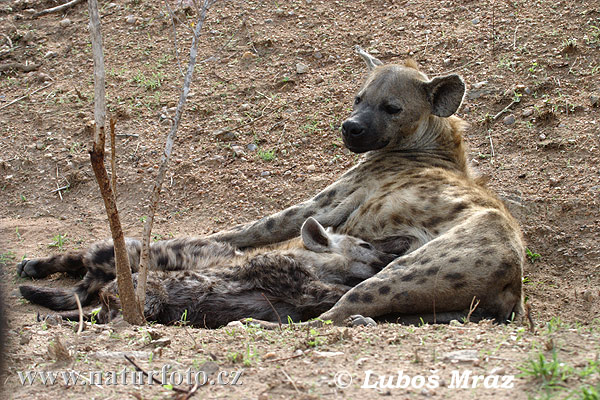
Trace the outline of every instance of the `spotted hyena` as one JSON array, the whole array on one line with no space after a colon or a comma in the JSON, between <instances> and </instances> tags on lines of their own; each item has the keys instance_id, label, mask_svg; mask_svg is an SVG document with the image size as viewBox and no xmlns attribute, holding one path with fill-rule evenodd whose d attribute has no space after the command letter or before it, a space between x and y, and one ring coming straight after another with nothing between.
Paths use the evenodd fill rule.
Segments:
<instances>
[{"instance_id":1,"label":"spotted hyena","mask_svg":"<svg viewBox=\"0 0 600 400\"><path fill-rule=\"evenodd\" d=\"M314 219L308 218L302 227L300 237L272 248L262 248L243 253L228 244L199 238L182 238L156 242L151 247L151 256L144 313L147 320L168 324L184 319L191 325L212 328L217 328L231 321L249 317L269 321L308 320L331 308L343 294L356 284L372 276L396 257L378 250L363 240L346 235L328 232ZM74 273L86 270L85 276L75 289L70 291L27 285L20 286L21 294L28 300L55 310L68 310L76 308L75 293L86 306L100 293L102 307L97 317L99 322L107 322L117 315L121 307L118 297L114 263L114 250L111 240L94 244L89 250L33 260L25 260L18 265L20 276L42 276L48 273L60 271ZM129 238L126 242L129 259L133 272L138 270L141 244ZM64 317L76 317L71 313L64 313ZM134 273L134 284L138 281Z\"/></svg>"},{"instance_id":2,"label":"spotted hyena","mask_svg":"<svg viewBox=\"0 0 600 400\"><path fill-rule=\"evenodd\" d=\"M211 239L229 243L239 248L262 246L293 237L304 219L312 217L339 233L361 237L383 251L401 255L380 272L351 289L329 310L319 317L339 324L356 315L385 318L393 317L395 321L443 321L466 314L475 299L479 316L505 322L522 311L522 268L524 260L524 246L519 226L498 197L472 176L467 164L463 133L465 123L454 115L461 104L465 91L464 81L456 74L429 78L411 61L396 65L386 65L357 47L370 72L366 81L355 97L352 114L341 124L344 145L353 152L365 154L360 162L313 198L260 220L212 235Z\"/></svg>"}]
</instances>

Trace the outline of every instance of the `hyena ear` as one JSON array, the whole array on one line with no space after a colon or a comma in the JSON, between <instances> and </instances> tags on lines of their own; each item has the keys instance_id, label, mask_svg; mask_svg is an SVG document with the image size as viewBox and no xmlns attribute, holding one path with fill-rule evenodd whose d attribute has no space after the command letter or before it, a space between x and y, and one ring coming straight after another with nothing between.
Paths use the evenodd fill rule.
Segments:
<instances>
[{"instance_id":1,"label":"hyena ear","mask_svg":"<svg viewBox=\"0 0 600 400\"><path fill-rule=\"evenodd\" d=\"M355 47L355 51L365 62L369 71L372 71L376 67L384 64L379 60L368 53L359 46L357 44Z\"/></svg>"},{"instance_id":2,"label":"hyena ear","mask_svg":"<svg viewBox=\"0 0 600 400\"><path fill-rule=\"evenodd\" d=\"M309 250L320 253L327 251L330 247L330 241L329 236L321 224L310 216L304 223L301 229L301 237L305 247Z\"/></svg>"},{"instance_id":3,"label":"hyena ear","mask_svg":"<svg viewBox=\"0 0 600 400\"><path fill-rule=\"evenodd\" d=\"M441 117L448 117L455 113L461 105L465 92L465 84L461 77L455 74L444 76L434 78L430 81L425 83L425 89L427 94L428 100L431 104L432 114Z\"/></svg>"}]
</instances>

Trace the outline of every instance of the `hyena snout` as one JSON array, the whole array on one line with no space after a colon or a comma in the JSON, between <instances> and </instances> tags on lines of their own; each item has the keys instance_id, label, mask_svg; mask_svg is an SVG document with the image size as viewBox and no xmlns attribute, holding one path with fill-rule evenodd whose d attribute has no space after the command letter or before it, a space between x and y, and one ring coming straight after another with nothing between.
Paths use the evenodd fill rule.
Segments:
<instances>
[{"instance_id":1,"label":"hyena snout","mask_svg":"<svg viewBox=\"0 0 600 400\"><path fill-rule=\"evenodd\" d=\"M349 140L353 140L359 138L365 134L366 130L365 125L353 119L349 119L344 121L342 125L342 132L344 139Z\"/></svg>"}]
</instances>

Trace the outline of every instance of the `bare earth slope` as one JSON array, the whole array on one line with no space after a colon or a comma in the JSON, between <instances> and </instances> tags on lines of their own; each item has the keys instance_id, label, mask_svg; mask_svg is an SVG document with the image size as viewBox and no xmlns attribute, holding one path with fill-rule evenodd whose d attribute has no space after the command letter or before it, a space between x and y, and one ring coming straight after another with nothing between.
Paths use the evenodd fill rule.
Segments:
<instances>
[{"instance_id":1,"label":"bare earth slope","mask_svg":"<svg viewBox=\"0 0 600 400\"><path fill-rule=\"evenodd\" d=\"M0 66L16 63L40 66L29 73L15 68L0 69L0 265L9 321L6 388L9 398L170 398L174 391L157 386L75 384L21 385L17 370L76 371L89 379L89 371L120 371L129 366L122 352L136 352L138 362L145 370L158 370L170 363L174 370L243 371L237 385L205 385L196 398L374 398L388 394L395 398L565 398L597 399L600 391L600 211L600 99L600 1L360 1L218 2L208 14L195 77L160 206L155 235L202 235L266 215L312 196L356 162L358 157L344 149L338 131L365 73L362 61L351 52L357 43L387 63L413 56L430 76L454 71L465 77L469 90L459 114L471 124L467 134L473 166L490 180L488 185L501 194L520 221L531 253L525 272L525 289L536 329L532 334L526 324L495 326L487 323L443 326L404 327L391 324L368 328L268 331L236 327L210 331L158 326L135 328L123 324L91 325L79 336L68 326L36 322L37 308L20 300L14 264L22 258L81 248L109 234L104 211L89 163L85 126L92 118L93 100L91 50L87 30L87 6L83 2L64 13L32 18L32 13L59 4L49 0L19 0L0 3ZM140 1L101 2L110 115L117 117L120 209L127 236L141 234L144 208L179 92L191 31L183 25L195 22L195 13L170 3L178 12L176 57L171 20L163 3ZM510 389L484 386L453 388L453 372L502 377L520 374L519 366L526 371ZM399 375L411 377L409 387L377 388L380 377ZM65 285L61 275L39 284ZM59 341L67 351L56 351Z\"/></svg>"}]
</instances>

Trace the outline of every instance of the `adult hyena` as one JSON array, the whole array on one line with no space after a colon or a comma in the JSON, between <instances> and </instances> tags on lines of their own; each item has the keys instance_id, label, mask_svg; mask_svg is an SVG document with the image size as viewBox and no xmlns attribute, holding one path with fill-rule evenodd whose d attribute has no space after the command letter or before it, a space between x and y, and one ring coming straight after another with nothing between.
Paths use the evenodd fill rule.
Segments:
<instances>
[{"instance_id":1,"label":"adult hyena","mask_svg":"<svg viewBox=\"0 0 600 400\"><path fill-rule=\"evenodd\" d=\"M249 317L267 321L308 320L331 308L344 293L361 281L372 276L397 256L381 252L363 240L346 235L328 232L314 219L308 218L302 227L300 237L272 248L262 248L243 253L228 244L197 238L181 238L152 243L144 316L149 320L167 324L182 320L182 314L189 324L202 327L217 328L231 321ZM34 260L25 260L19 264L19 272L24 275L61 271L73 273L83 268L87 271L83 279L73 291L27 285L20 286L21 294L28 300L55 310L67 310L76 308L75 294L87 305L100 293L102 307L97 318L99 322L107 322L117 315L121 307L118 297L114 263L114 248L110 240L93 244L89 250ZM138 270L141 244L137 240L127 239L127 250L133 272ZM64 317L77 317L77 314L65 313ZM134 286L137 282L137 272L134 276Z\"/></svg>"},{"instance_id":2,"label":"adult hyena","mask_svg":"<svg viewBox=\"0 0 600 400\"><path fill-rule=\"evenodd\" d=\"M313 198L263 219L212 235L212 239L229 243L240 248L254 247L277 242L294 236L303 220L311 216L340 233L360 237L384 251L401 255L376 275L364 281L345 294L334 307L321 315L321 319L342 323L352 316L360 314L369 317L399 316L400 321L419 319L443 321L466 313L477 298L479 315L504 322L522 310L522 270L524 251L521 231L517 223L497 196L473 178L467 165L463 134L465 123L454 115L461 103L466 89L463 80L455 74L428 79L412 60L400 65L385 65L358 47L357 52L365 60L370 73L355 98L352 114L341 126L344 145L354 153L364 153L363 160Z\"/></svg>"}]
</instances>

